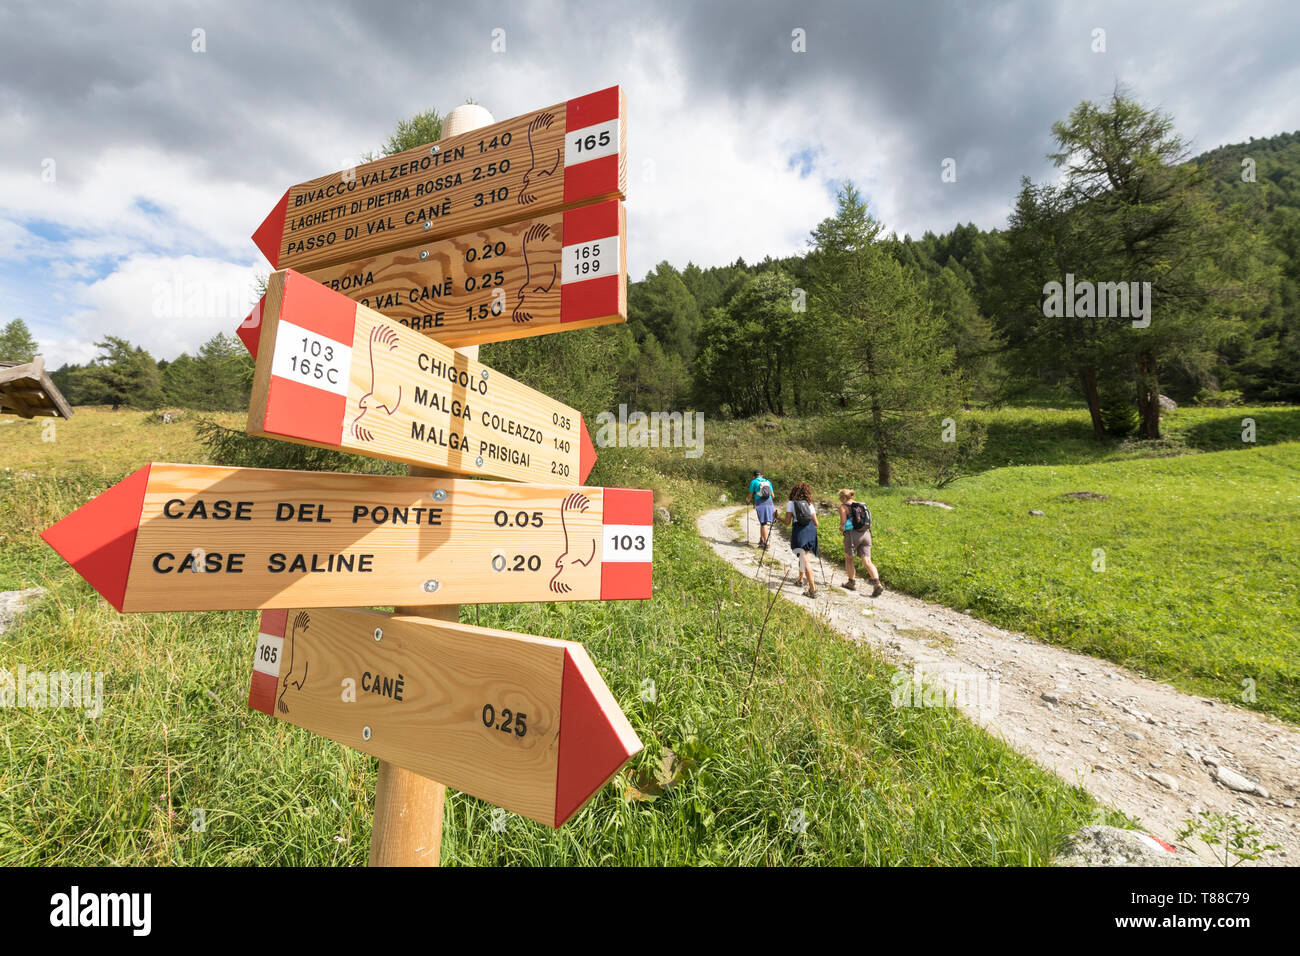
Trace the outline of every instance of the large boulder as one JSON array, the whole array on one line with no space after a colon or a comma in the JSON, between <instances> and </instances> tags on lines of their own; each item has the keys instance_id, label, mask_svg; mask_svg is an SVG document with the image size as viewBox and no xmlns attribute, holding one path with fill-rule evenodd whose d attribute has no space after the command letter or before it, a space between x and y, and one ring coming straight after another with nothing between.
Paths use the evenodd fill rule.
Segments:
<instances>
[{"instance_id":1,"label":"large boulder","mask_svg":"<svg viewBox=\"0 0 1300 956\"><path fill-rule=\"evenodd\" d=\"M1164 411L1175 410L1178 406L1174 400L1164 395L1160 395L1158 399L1161 410Z\"/></svg>"}]
</instances>

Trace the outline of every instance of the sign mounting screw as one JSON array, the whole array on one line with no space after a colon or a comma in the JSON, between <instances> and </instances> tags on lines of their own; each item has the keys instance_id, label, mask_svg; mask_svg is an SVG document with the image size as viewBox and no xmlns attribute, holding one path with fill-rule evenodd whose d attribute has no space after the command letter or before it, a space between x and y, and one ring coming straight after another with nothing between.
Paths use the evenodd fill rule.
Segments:
<instances>
[{"instance_id":1,"label":"sign mounting screw","mask_svg":"<svg viewBox=\"0 0 1300 956\"><path fill-rule=\"evenodd\" d=\"M439 588L441 583L437 580L432 579L424 581L423 590L427 593L435 593Z\"/></svg>"},{"instance_id":2,"label":"sign mounting screw","mask_svg":"<svg viewBox=\"0 0 1300 956\"><path fill-rule=\"evenodd\" d=\"M423 230L427 231L431 230L432 226L432 220L426 220L423 224Z\"/></svg>"},{"instance_id":3,"label":"sign mounting screw","mask_svg":"<svg viewBox=\"0 0 1300 956\"><path fill-rule=\"evenodd\" d=\"M440 146L435 144L431 146L429 151L431 155L435 155L440 152Z\"/></svg>"},{"instance_id":4,"label":"sign mounting screw","mask_svg":"<svg viewBox=\"0 0 1300 956\"><path fill-rule=\"evenodd\" d=\"M368 741L371 739L372 733L370 726L364 726L362 732L363 740Z\"/></svg>"},{"instance_id":5,"label":"sign mounting screw","mask_svg":"<svg viewBox=\"0 0 1300 956\"><path fill-rule=\"evenodd\" d=\"M481 370L481 378L486 381L489 377L489 370L485 368Z\"/></svg>"},{"instance_id":6,"label":"sign mounting screw","mask_svg":"<svg viewBox=\"0 0 1300 956\"><path fill-rule=\"evenodd\" d=\"M477 467L483 467L484 460L482 456L477 456L475 461Z\"/></svg>"},{"instance_id":7,"label":"sign mounting screw","mask_svg":"<svg viewBox=\"0 0 1300 956\"><path fill-rule=\"evenodd\" d=\"M428 259L430 253L426 250L421 250L419 253L419 257L420 261L424 261Z\"/></svg>"},{"instance_id":8,"label":"sign mounting screw","mask_svg":"<svg viewBox=\"0 0 1300 956\"><path fill-rule=\"evenodd\" d=\"M438 501L443 501L447 498L447 493L445 489L436 489L432 495L433 500Z\"/></svg>"},{"instance_id":9,"label":"sign mounting screw","mask_svg":"<svg viewBox=\"0 0 1300 956\"><path fill-rule=\"evenodd\" d=\"M381 628L376 627L373 633L374 639L377 643L382 640L383 632Z\"/></svg>"}]
</instances>

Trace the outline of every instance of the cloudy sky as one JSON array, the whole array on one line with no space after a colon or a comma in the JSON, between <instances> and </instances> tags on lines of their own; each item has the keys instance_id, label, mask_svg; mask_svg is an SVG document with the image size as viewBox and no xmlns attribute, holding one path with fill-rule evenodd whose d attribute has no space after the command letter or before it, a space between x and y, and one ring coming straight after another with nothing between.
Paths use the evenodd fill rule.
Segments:
<instances>
[{"instance_id":1,"label":"cloudy sky","mask_svg":"<svg viewBox=\"0 0 1300 956\"><path fill-rule=\"evenodd\" d=\"M1300 128L1300 3L1258 3L822 2L470 3L301 2L6 2L0 11L0 323L18 315L28 321L52 366L91 359L96 338L117 333L168 359L235 325L251 304L253 280L270 269L248 237L288 186L352 164L384 141L398 119L431 107L443 112L471 98L502 119L615 84L625 86L629 107L629 261L633 279L662 261L708 265L801 251L813 225L832 212L837 183L854 180L889 230L916 235L970 221L985 228L1003 226L1020 177L1050 178L1050 125L1083 99L1101 99L1121 80L1144 102L1167 110L1197 150ZM942 163L955 160L956 182L941 182Z\"/></svg>"}]
</instances>

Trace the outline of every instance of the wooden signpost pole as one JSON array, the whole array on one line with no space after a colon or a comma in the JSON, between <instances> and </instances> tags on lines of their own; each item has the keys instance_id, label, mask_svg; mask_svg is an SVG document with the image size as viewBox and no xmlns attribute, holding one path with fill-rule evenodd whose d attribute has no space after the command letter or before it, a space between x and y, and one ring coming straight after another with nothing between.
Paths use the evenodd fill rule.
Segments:
<instances>
[{"instance_id":1,"label":"wooden signpost pole","mask_svg":"<svg viewBox=\"0 0 1300 956\"><path fill-rule=\"evenodd\" d=\"M439 866L444 813L446 786L380 759L376 788L375 806L369 862L369 866ZM479 105L466 104L450 111L444 119L440 140L494 123L491 113ZM459 605L396 607L397 613L455 622L459 620ZM446 472L409 465L408 474L413 476L443 477ZM478 359L479 346L475 345L455 350L473 361Z\"/></svg>"}]
</instances>

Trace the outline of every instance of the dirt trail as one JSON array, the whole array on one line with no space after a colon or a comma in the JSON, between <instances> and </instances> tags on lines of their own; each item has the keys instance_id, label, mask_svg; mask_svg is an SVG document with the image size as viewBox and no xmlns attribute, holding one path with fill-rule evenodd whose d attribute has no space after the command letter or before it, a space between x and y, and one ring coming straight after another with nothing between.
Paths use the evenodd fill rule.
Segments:
<instances>
[{"instance_id":1,"label":"dirt trail","mask_svg":"<svg viewBox=\"0 0 1300 956\"><path fill-rule=\"evenodd\" d=\"M1141 821L1143 828L1170 843L1184 821L1205 809L1239 816L1263 830L1261 842L1281 845L1261 858L1264 865L1300 864L1300 729L1219 701L1193 696L1139 676L1115 664L1069 651L986 623L959 612L889 591L873 601L868 590L851 591L822 585L823 567L814 567L819 592L813 600L788 581L782 596L825 618L849 639L869 643L894 664L910 669L930 687L930 703L942 703L944 687L967 716L1064 780L1082 785L1102 803ZM795 578L794 558L787 541L774 532L763 572L758 572L757 526L750 517L748 545L727 524L733 514L745 528L743 510L731 505L702 514L696 527L717 553L741 573L777 588L787 567ZM821 533L824 573L833 586L846 582L839 535ZM883 555L882 578L888 582L888 557ZM1235 787L1255 785L1255 793L1231 789ZM900 693L912 690L906 681L897 687Z\"/></svg>"}]
</instances>

